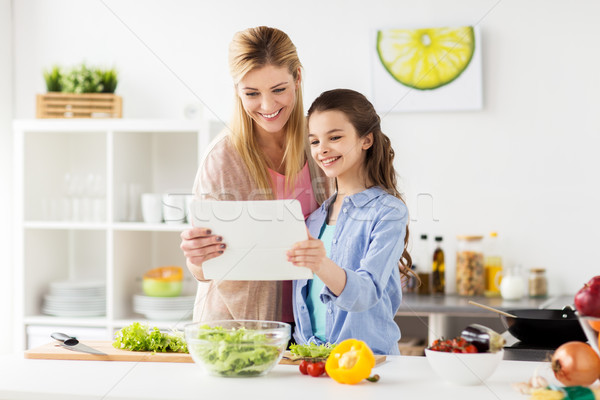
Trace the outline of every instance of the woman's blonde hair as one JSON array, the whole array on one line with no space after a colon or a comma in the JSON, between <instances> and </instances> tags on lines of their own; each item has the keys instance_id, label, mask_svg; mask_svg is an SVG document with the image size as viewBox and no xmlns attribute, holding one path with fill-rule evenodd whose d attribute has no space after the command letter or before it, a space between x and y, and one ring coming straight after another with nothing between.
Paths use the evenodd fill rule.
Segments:
<instances>
[{"instance_id":1,"label":"woman's blonde hair","mask_svg":"<svg viewBox=\"0 0 600 400\"><path fill-rule=\"evenodd\" d=\"M229 63L230 73L236 86L245 75L250 71L270 65L277 67L285 67L293 77L295 82L299 83L301 66L295 46L286 33L274 28L261 26L236 33L229 47ZM267 198L274 198L268 167L276 168L280 167L271 165L260 149L255 132L252 118L245 111L241 100L236 89L234 113L231 123L230 137L234 147L240 155L252 178L258 186L259 191L265 194ZM305 121L301 85L296 87L295 105L285 126L285 149L283 158L285 166L286 187L293 187L306 159L305 154L306 143L305 130Z\"/></svg>"}]
</instances>

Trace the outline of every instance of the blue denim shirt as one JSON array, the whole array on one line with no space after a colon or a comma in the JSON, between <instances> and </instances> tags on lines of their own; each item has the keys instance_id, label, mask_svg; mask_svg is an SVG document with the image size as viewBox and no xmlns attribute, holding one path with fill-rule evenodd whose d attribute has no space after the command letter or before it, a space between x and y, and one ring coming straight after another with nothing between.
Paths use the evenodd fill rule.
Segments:
<instances>
[{"instance_id":1,"label":"blue denim shirt","mask_svg":"<svg viewBox=\"0 0 600 400\"><path fill-rule=\"evenodd\" d=\"M398 262L403 252L408 214L405 203L378 187L372 187L362 192L346 197L338 217L332 242L331 260L346 271L346 286L338 297L325 286L320 295L321 301L327 305L326 322L326 337L328 342L336 343L349 338L353 338L365 341L376 354L400 354L397 343L400 338L400 331L394 319L402 299L401 285ZM303 344L313 342L321 345L321 340L314 336L306 303L308 280L298 280L293 282L293 307L296 326L294 336L297 343ZM327 217L329 207L335 198L334 194L307 218L307 226L311 236L317 237Z\"/></svg>"}]
</instances>

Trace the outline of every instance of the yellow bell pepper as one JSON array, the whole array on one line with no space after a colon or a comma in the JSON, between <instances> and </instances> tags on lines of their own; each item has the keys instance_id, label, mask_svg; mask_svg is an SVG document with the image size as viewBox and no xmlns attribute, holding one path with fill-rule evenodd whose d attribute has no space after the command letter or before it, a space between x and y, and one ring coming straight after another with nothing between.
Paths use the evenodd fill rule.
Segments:
<instances>
[{"instance_id":1,"label":"yellow bell pepper","mask_svg":"<svg viewBox=\"0 0 600 400\"><path fill-rule=\"evenodd\" d=\"M347 384L356 384L369 377L372 369L375 365L375 358L372 351L365 342L354 339L347 339L336 345L327 359L325 368L328 375L337 382Z\"/></svg>"}]
</instances>

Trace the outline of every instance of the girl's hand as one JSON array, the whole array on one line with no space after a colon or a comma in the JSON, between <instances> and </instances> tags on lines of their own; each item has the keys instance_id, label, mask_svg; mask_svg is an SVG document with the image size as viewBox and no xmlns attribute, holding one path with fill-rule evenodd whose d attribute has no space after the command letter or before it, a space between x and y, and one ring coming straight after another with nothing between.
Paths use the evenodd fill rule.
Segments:
<instances>
[{"instance_id":1,"label":"girl's hand","mask_svg":"<svg viewBox=\"0 0 600 400\"><path fill-rule=\"evenodd\" d=\"M217 257L222 254L226 247L221 236L213 235L209 229L205 228L194 228L183 231L180 236L182 240L180 246L187 260L188 270L196 277L202 277L201 266L204 261Z\"/></svg>"},{"instance_id":2,"label":"girl's hand","mask_svg":"<svg viewBox=\"0 0 600 400\"><path fill-rule=\"evenodd\" d=\"M308 240L295 243L292 248L286 252L287 258L288 261L293 263L293 265L306 267L310 269L315 273L319 273L328 259L324 245L322 241L313 237L308 233L309 238Z\"/></svg>"}]
</instances>

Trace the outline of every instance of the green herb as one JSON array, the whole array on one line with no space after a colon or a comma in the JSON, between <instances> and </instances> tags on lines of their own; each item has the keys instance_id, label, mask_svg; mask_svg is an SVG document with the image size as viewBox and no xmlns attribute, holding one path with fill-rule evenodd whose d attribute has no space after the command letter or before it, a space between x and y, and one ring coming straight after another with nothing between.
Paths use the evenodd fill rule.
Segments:
<instances>
[{"instance_id":1,"label":"green herb","mask_svg":"<svg viewBox=\"0 0 600 400\"><path fill-rule=\"evenodd\" d=\"M43 71L43 74L48 92L79 93L114 93L118 83L118 75L117 70L113 68L104 70L96 67L88 67L84 62L80 65L67 69L60 68L59 66L53 66L52 69Z\"/></svg>"},{"instance_id":2,"label":"green herb","mask_svg":"<svg viewBox=\"0 0 600 400\"><path fill-rule=\"evenodd\" d=\"M290 347L290 352L295 355L300 357L307 358L327 358L335 346L335 344L326 343L328 344L317 345L316 343L304 344L306 345L292 344Z\"/></svg>"},{"instance_id":3,"label":"green herb","mask_svg":"<svg viewBox=\"0 0 600 400\"><path fill-rule=\"evenodd\" d=\"M84 63L79 66L73 68L63 75L61 83L63 92L72 93L91 93L102 92L103 88L100 75L96 69L88 68Z\"/></svg>"},{"instance_id":4,"label":"green herb","mask_svg":"<svg viewBox=\"0 0 600 400\"><path fill-rule=\"evenodd\" d=\"M146 325L135 321L134 323L121 329L117 332L113 347L120 349L135 351L170 352L178 352L187 353L188 351L182 332L174 331L170 333L163 333L156 327L151 329Z\"/></svg>"},{"instance_id":5,"label":"green herb","mask_svg":"<svg viewBox=\"0 0 600 400\"><path fill-rule=\"evenodd\" d=\"M47 91L50 92L60 92L62 89L61 81L62 79L62 74L60 68L57 66L53 66L52 69L43 71L43 75L46 83Z\"/></svg>"},{"instance_id":6,"label":"green herb","mask_svg":"<svg viewBox=\"0 0 600 400\"><path fill-rule=\"evenodd\" d=\"M118 82L118 72L114 69L107 70L97 70L98 75L99 74L102 87L102 93L114 93L116 89Z\"/></svg>"},{"instance_id":7,"label":"green herb","mask_svg":"<svg viewBox=\"0 0 600 400\"><path fill-rule=\"evenodd\" d=\"M259 375L271 368L280 356L282 349L264 334L243 328L228 330L221 327L211 327L207 325L203 325L197 339L188 341L190 350L195 358L202 361L205 367L215 374L223 376L252 376Z\"/></svg>"}]
</instances>

